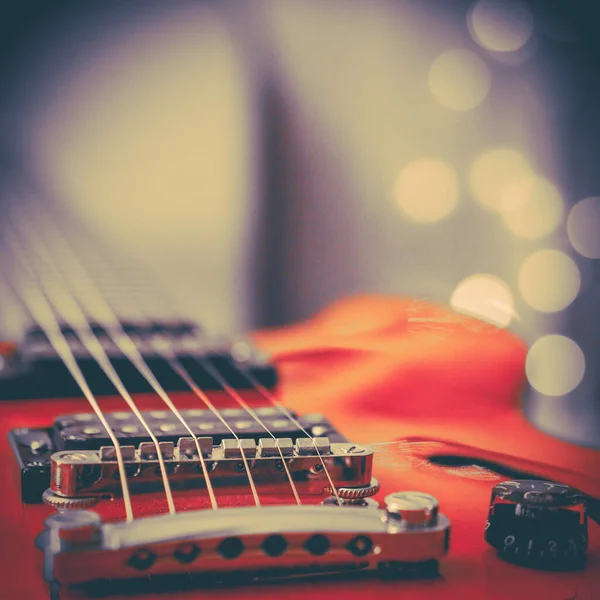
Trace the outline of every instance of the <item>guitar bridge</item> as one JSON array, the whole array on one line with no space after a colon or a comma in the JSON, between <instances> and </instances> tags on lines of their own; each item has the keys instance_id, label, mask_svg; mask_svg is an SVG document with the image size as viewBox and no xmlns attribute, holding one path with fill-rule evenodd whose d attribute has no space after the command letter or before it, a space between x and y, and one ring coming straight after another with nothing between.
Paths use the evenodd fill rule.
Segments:
<instances>
[{"instance_id":1,"label":"guitar bridge","mask_svg":"<svg viewBox=\"0 0 600 600\"><path fill-rule=\"evenodd\" d=\"M52 467L63 481L68 481L67 464L79 462L79 467L74 467L82 481L76 485L69 483L66 489L94 488L93 493L97 493L100 485L109 487L105 476L102 482L96 481L111 470L111 439L94 412L57 416L51 429L18 428L9 432L9 440L18 461L22 499L25 503L39 503L48 487L60 488L62 484L53 483ZM229 425L230 429L208 409L182 409L181 414L193 431L197 431L203 448L212 448L205 458L212 458L214 445L215 460L221 465L215 475L221 483L225 482L224 471L226 464L238 469L240 460L234 460L237 449L232 430L247 448L255 448L255 455L247 457L249 461L259 460L262 469L274 438L265 438L265 429L243 409L226 407L219 412ZM190 435L172 412L163 410L141 411L144 419L152 430L163 451L163 456L176 455L182 460L167 459L171 470L177 470L176 478L178 487L203 485L202 472L197 470L199 463L196 446ZM281 452L291 461L300 439L300 446L308 442L307 433L314 438L327 436L332 448L347 441L323 415L315 413L298 416L273 405L254 409L264 425L280 439ZM143 477L133 477L131 481L136 490L151 489L159 479L154 471L158 465L156 458L152 464L152 454L156 451L153 444L148 444L148 435L132 412L105 413L106 420L117 436L121 448L131 462L128 469ZM272 475L277 481L282 477L279 450L275 449L270 465L275 465ZM107 494L119 493L120 487L116 480L112 479L113 489L105 489ZM236 471L234 479L240 482L244 474ZM221 451L228 456L219 462L217 458Z\"/></svg>"},{"instance_id":2,"label":"guitar bridge","mask_svg":"<svg viewBox=\"0 0 600 600\"><path fill-rule=\"evenodd\" d=\"M175 489L206 488L202 465L204 461L210 483L216 489L225 488L228 494L242 495L248 492L248 475L242 456L244 455L253 480L265 494L279 494L289 488L288 471L299 494L327 495L330 485L328 474L335 487L364 488L370 484L372 477L373 451L366 447L345 443L331 443L328 437L298 438L294 444L291 438L260 438L257 443L251 439L225 439L215 446L211 437L197 438L203 457L198 456L196 444L192 437L180 438L176 446L171 442L160 442L159 446L171 487ZM51 495L45 495L45 501L51 505L58 495L58 502L65 498L100 498L120 495L121 487L114 447L102 447L98 450L56 452L51 458ZM162 475L155 444L144 441L137 449L132 446L121 446L130 491L135 494L163 489Z\"/></svg>"},{"instance_id":3,"label":"guitar bridge","mask_svg":"<svg viewBox=\"0 0 600 600\"><path fill-rule=\"evenodd\" d=\"M429 495L416 492L406 492L386 497L386 510L351 506L284 506L231 508L197 511L143 518L129 522L105 523L92 511L81 510L59 513L47 519L45 531L36 539L36 546L45 553L45 579L50 582L70 585L83 584L102 579L124 579L182 573L196 573L211 579L242 572L251 573L254 579L298 573L306 574L352 570L402 573L406 571L413 575L422 566L430 572L448 551L450 528L449 520L437 511L437 501Z\"/></svg>"}]
</instances>

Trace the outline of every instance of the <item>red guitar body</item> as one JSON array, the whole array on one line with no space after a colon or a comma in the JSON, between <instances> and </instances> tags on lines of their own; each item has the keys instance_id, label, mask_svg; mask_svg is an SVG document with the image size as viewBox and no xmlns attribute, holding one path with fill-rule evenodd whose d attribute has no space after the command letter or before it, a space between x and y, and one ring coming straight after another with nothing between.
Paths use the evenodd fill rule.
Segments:
<instances>
[{"instance_id":1,"label":"red guitar body","mask_svg":"<svg viewBox=\"0 0 600 600\"><path fill-rule=\"evenodd\" d=\"M440 566L440 576L434 579L385 581L375 578L320 578L226 588L148 591L132 596L152 600L186 600L205 598L378 598L503 600L507 599L600 600L600 527L590 520L588 560L585 569L573 572L545 572L512 565L499 558L483 537L492 486L508 477L480 468L437 466L427 459L437 454L473 457L568 484L600 498L600 452L569 444L540 432L525 420L519 409L519 398L523 390L526 347L513 335L470 319L457 318L446 309L408 300L366 297L338 303L308 322L280 330L260 332L253 336L256 344L270 352L280 374L279 401L300 413L322 412L351 440L359 443L400 441L396 444L378 447L383 451L375 463L375 475L381 484L378 501L391 491L415 489L433 494L452 523L451 550ZM0 597L7 600L40 600L48 598L48 587L41 575L41 554L33 544L52 508L21 503L14 458L6 438L10 428L48 425L56 415L86 411L85 399L43 400L0 403L0 470L2 489L0 516L1 559L0 564ZM135 516L164 511L160 496L134 497ZM179 408L198 407L198 400L189 393L172 395ZM139 408L165 408L157 397L138 397ZM122 399L101 398L103 411L123 410ZM192 496L176 498L179 508L200 506ZM81 593L63 588L61 599L82 598Z\"/></svg>"}]
</instances>

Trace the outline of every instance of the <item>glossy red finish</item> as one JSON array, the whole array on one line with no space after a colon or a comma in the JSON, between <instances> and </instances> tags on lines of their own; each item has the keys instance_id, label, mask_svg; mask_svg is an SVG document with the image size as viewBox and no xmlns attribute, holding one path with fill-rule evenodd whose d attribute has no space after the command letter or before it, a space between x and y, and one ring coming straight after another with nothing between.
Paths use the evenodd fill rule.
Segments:
<instances>
[{"instance_id":1,"label":"glossy red finish","mask_svg":"<svg viewBox=\"0 0 600 600\"><path fill-rule=\"evenodd\" d=\"M504 477L482 470L441 468L426 461L429 454L449 453L485 459L567 483L600 498L600 452L566 443L538 431L522 417L519 406L526 349L512 334L459 317L444 308L402 299L366 297L340 302L306 323L280 330L256 333L255 342L271 352L282 377L279 396L284 404L300 412L323 412L354 442L406 441L395 446L387 446L376 462L376 476L381 484L378 500L393 491L414 489L434 494L440 501L441 510L453 523L450 553L441 566L441 576L435 580L381 581L377 579L296 581L292 584L255 584L243 588L149 592L135 596L147 600L187 600L205 598L374 598L520 600L600 600L600 527L590 521L589 563L584 571L552 574L504 563L482 540L491 488ZM1 559L0 564L0 597L12 600L40 600L49 596L41 574L41 556L32 543L50 509L43 506L25 506L20 503L12 454L5 437L12 427L46 425L58 414L86 410L84 399L7 402L0 404L0 474L3 483L0 516ZM135 516L163 511L167 508L159 494L135 499ZM206 506L206 499L187 494L176 497L180 509ZM199 401L189 394L173 396L179 407L199 406ZM107 397L101 401L104 410L122 410L122 400ZM148 396L138 398L141 408L160 407L160 399ZM102 509L117 517L122 507L116 501ZM77 593L63 589L61 598L80 598Z\"/></svg>"}]
</instances>

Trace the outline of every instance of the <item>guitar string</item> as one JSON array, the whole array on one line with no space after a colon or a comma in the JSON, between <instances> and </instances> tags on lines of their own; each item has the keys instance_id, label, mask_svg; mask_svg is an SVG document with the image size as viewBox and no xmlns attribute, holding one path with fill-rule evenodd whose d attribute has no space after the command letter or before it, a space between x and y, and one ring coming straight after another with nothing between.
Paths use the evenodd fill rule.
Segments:
<instances>
[{"instance_id":1,"label":"guitar string","mask_svg":"<svg viewBox=\"0 0 600 600\"><path fill-rule=\"evenodd\" d=\"M276 396L263 386L252 376L250 372L237 365L237 361L232 361L232 364L239 373L246 377L254 389L258 391L271 405L279 410L311 440L329 483L337 504L342 507L339 495L326 463L317 446L314 438L293 415L290 411L277 401ZM237 394L239 404L246 405L244 408L263 428L274 439L278 439L260 419L256 413L242 400L240 395ZM164 294L154 294L153 298L161 304L163 308L169 312L173 312L173 308L172 304L168 302ZM294 486L281 450L278 445L278 450L293 488ZM224 384L227 384L230 390L233 391L226 381L221 372L220 374L222 387L226 389ZM142 276L146 274L145 270L141 268L137 272ZM215 379L216 367L212 367L213 372L212 374ZM294 493L297 503L299 499L295 491ZM206 368L207 361L204 360L203 368Z\"/></svg>"},{"instance_id":2,"label":"guitar string","mask_svg":"<svg viewBox=\"0 0 600 600\"><path fill-rule=\"evenodd\" d=\"M241 396L229 383L221 372L205 358L194 358L223 388L263 429L270 437L276 441L276 447L278 451L296 502L300 506L301 500L295 484L277 438L255 411L249 406ZM290 413L279 404L272 402L274 406L280 410L312 441L334 495L338 504L340 504L340 499L335 485L324 460L313 438ZM197 393L195 386L187 371L175 357L162 356L182 379ZM234 436L239 440L237 436L224 420L213 405L209 403L208 399L204 393L203 401L229 429ZM163 297L155 295L153 297L162 299L163 308L170 308ZM238 372L242 372L238 367ZM247 377L251 384L251 380Z\"/></svg>"},{"instance_id":3,"label":"guitar string","mask_svg":"<svg viewBox=\"0 0 600 600\"><path fill-rule=\"evenodd\" d=\"M299 494L280 446L278 438L273 434L257 414L229 384L225 378L208 359L193 357L221 386L263 429L276 443L276 448L279 454L295 500L298 505L302 504ZM240 438L207 396L193 380L190 374L172 350L167 354L166 346L159 346L155 349L169 365L184 381L190 388L204 403L207 407L225 426L240 445ZM151 321L146 318L147 323Z\"/></svg>"},{"instance_id":4,"label":"guitar string","mask_svg":"<svg viewBox=\"0 0 600 600\"><path fill-rule=\"evenodd\" d=\"M176 368L176 372L185 382L196 396L202 400L207 407L222 423L240 445L240 439L203 391L193 380L190 375L173 352L168 341L162 336L157 335L158 341L164 343L155 345L153 349L167 361L172 368ZM63 247L68 250L73 265L78 267L80 277L86 280L97 301L105 304L105 309L111 313L111 320L118 323L118 318L101 293L81 262L77 260L75 254L67 243L63 243ZM195 440L198 447L198 442L195 434L170 399L158 381L154 378L155 383L164 392L161 397ZM260 501L256 487L246 456L242 453L242 460L255 504L260 507ZM208 476L207 490L210 486L211 501L213 508L217 507L216 498ZM205 466L203 473L206 479L208 473Z\"/></svg>"},{"instance_id":5,"label":"guitar string","mask_svg":"<svg viewBox=\"0 0 600 600\"><path fill-rule=\"evenodd\" d=\"M191 389L196 396L200 398L211 412L218 418L240 445L240 438L230 426L204 392L193 380L191 376L176 356L167 340L162 336L155 336L160 342L152 348L162 356ZM65 242L64 238L60 238L65 254L69 254L71 264L78 269L80 279L84 279L95 296L95 301L104 304L105 311L110 314L110 318L113 326L118 322L118 318L103 296L87 270L69 244ZM258 494L245 453L243 451L241 456L255 503L260 506ZM201 455L199 444L194 433L181 414L173 404L161 396L196 442L197 448ZM216 501L206 467L204 465L203 472L207 481L207 487L211 496L211 502L216 509ZM159 383L155 380L156 384L162 389ZM163 389L164 396L168 397Z\"/></svg>"},{"instance_id":6,"label":"guitar string","mask_svg":"<svg viewBox=\"0 0 600 600\"><path fill-rule=\"evenodd\" d=\"M164 337L160 336L159 339L164 343L158 345L154 348L167 362L170 366L184 381L196 396L202 400L207 407L229 431L236 441L241 450L242 458L245 469L248 475L249 483L252 490L255 501L259 504L258 495L245 454L241 448L241 440L234 430L227 422L205 393L200 388L193 379L188 371L174 353L168 342ZM77 261L79 269L92 287L99 293L96 286L82 263L77 258L71 247L64 243L65 250L68 250L73 262ZM284 467L297 502L300 503L299 497L288 467L284 460ZM284 459L281 449L278 447L281 458ZM113 271L110 270L112 277L117 278ZM263 426L268 433L268 429Z\"/></svg>"},{"instance_id":7,"label":"guitar string","mask_svg":"<svg viewBox=\"0 0 600 600\"><path fill-rule=\"evenodd\" d=\"M168 361L170 365L186 383L190 387L194 393L202 399L207 406L229 430L239 443L239 438L208 399L194 383L185 368L174 357L162 356ZM212 375L224 388L273 439L278 440L275 436L258 416L247 404L239 394L231 393L233 390L222 374L217 371L207 360L197 359L206 370L212 370ZM314 439L289 411L271 398L264 395L267 390L263 388L261 395L266 397L271 403L288 417L312 442L337 502L341 505L338 493L326 463L321 453L318 448ZM292 490L297 503L300 501L299 496L280 447L277 443L277 447L291 485ZM163 307L173 312L163 295L152 294L152 297L156 300L160 300ZM71 254L75 257L75 253L72 248L68 245L63 237L59 238L69 250ZM137 275L145 275L143 270L138 270ZM116 276L112 268L110 271L113 278ZM93 286L95 285L88 276L87 278ZM253 482L251 480L251 486L254 492ZM56 229L59 229L54 219ZM245 465L247 469L246 461L244 460ZM255 500L258 500L255 493ZM248 379L252 383L253 379ZM244 459L244 454L242 451L242 456Z\"/></svg>"},{"instance_id":8,"label":"guitar string","mask_svg":"<svg viewBox=\"0 0 600 600\"><path fill-rule=\"evenodd\" d=\"M277 438L260 417L231 386L222 373L206 358L196 358L197 362L221 385L228 395L234 399L259 425L276 443L276 448L279 454L295 500L298 505L302 504L299 494ZM188 371L181 363L173 352L167 355L164 347L158 347L157 351L169 364L172 369L181 377L197 396L201 398L205 404L229 430L239 444L240 440L233 429L229 426L223 417L205 394L198 387L192 379ZM120 279L113 269L108 269L114 279Z\"/></svg>"},{"instance_id":9,"label":"guitar string","mask_svg":"<svg viewBox=\"0 0 600 600\"><path fill-rule=\"evenodd\" d=\"M276 447L279 454L297 505L301 505L301 499L278 441L276 437L259 417L241 397L228 383L223 375L206 359L201 359L201 364L225 390L276 442ZM193 380L188 371L170 348L167 340L160 336L160 340L164 342L154 348L168 363L173 370L179 375L195 394L223 424L237 441L240 447L240 438L230 426L206 395ZM89 273L70 245L62 236L60 240L65 250L70 256L73 263L77 263L78 270L94 290L95 296L100 293ZM257 495L253 480L249 477L249 482L256 500ZM246 472L250 474L249 467L242 450L242 456ZM113 269L108 268L111 277L116 280L120 279ZM107 267L107 261L100 254L100 259ZM121 288L122 281L118 281L118 287ZM145 314L146 321L150 321Z\"/></svg>"},{"instance_id":10,"label":"guitar string","mask_svg":"<svg viewBox=\"0 0 600 600\"><path fill-rule=\"evenodd\" d=\"M228 430L237 443L240 450L241 457L255 503L258 508L261 505L257 490L246 455L241 446L241 440L234 430L227 422L224 418L221 413L210 400L206 393L198 386L191 376L188 371L175 356L163 356L170 366L184 381L192 391L219 420Z\"/></svg>"},{"instance_id":11,"label":"guitar string","mask_svg":"<svg viewBox=\"0 0 600 600\"><path fill-rule=\"evenodd\" d=\"M114 446L127 521L131 523L134 519L131 498L127 478L126 470L120 444L116 435L106 419L100 406L90 388L62 330L57 317L59 313L52 304L40 285L35 283L36 278L30 266L21 253L19 246L11 248L11 253L29 274L30 284L25 286L6 281L21 300L34 321L44 333L52 347L72 376L108 434Z\"/></svg>"},{"instance_id":12,"label":"guitar string","mask_svg":"<svg viewBox=\"0 0 600 600\"><path fill-rule=\"evenodd\" d=\"M331 487L332 492L336 500L338 506L342 507L342 505L338 491L335 485L321 453L318 448L315 439L302 425L287 408L277 401L276 396L260 383L247 368L237 365L238 372L245 376L252 386L273 406L285 414L291 422L295 424L312 442L322 466L325 474Z\"/></svg>"},{"instance_id":13,"label":"guitar string","mask_svg":"<svg viewBox=\"0 0 600 600\"><path fill-rule=\"evenodd\" d=\"M276 408L288 417L312 442L337 503L341 507L340 498L326 463L317 446L314 438L288 410L276 400L275 396L262 386L258 385L259 383L249 372L243 371L240 367L236 367L237 361L231 361L238 372L245 376L254 388ZM234 392L234 398L250 415L273 439L278 440L275 436L258 416L239 395L235 393L222 374L217 371L215 367L205 360L197 359L207 371L212 367L212 375L230 395ZM300 499L279 445L277 446L297 503L300 504ZM152 294L153 299L159 302L167 312L174 312L173 307L167 300L164 294ZM189 375L185 377L180 366L176 366L171 362L171 367L190 385ZM143 277L146 273L144 269L139 268L137 273ZM102 259L106 254L102 253Z\"/></svg>"},{"instance_id":14,"label":"guitar string","mask_svg":"<svg viewBox=\"0 0 600 600\"><path fill-rule=\"evenodd\" d=\"M298 427L312 442L337 503L341 506L340 498L326 463L317 446L314 438L288 410L275 400L273 395L267 396L267 388L257 389L258 380L253 381L249 373L243 372L240 368L235 366L236 361L232 361L234 368L248 379L252 386L276 408L288 417L292 423ZM195 358L197 362L217 380L224 389L271 437L277 441L277 437L273 433L257 414L229 384L223 375L210 363L205 359ZM302 504L281 449L277 442L277 449L283 464L297 504ZM186 382L193 389L189 374L183 371L183 366L167 359L171 366ZM152 298L159 301L163 308L171 312L173 308L162 294L154 294ZM219 414L215 413L225 425L224 419ZM207 402L208 398L204 395L204 401ZM142 269L139 274L145 274ZM236 434L229 428L233 435Z\"/></svg>"},{"instance_id":15,"label":"guitar string","mask_svg":"<svg viewBox=\"0 0 600 600\"><path fill-rule=\"evenodd\" d=\"M57 310L62 319L71 327L86 349L98 364L130 408L148 434L155 448L158 460L168 508L170 514L176 514L173 496L163 455L158 440L129 393L111 362L99 339L92 329L83 311L75 298L71 296L67 289L56 284L57 279L45 276L42 269L32 269L36 278L45 290L48 298L54 298L53 304L62 308ZM43 260L60 280L61 274L43 253L38 253L39 258ZM11 231L15 231L19 228L12 222ZM70 316L65 306L70 307ZM9 238L14 239L11 233Z\"/></svg>"},{"instance_id":16,"label":"guitar string","mask_svg":"<svg viewBox=\"0 0 600 600\"><path fill-rule=\"evenodd\" d=\"M302 503L298 491L290 472L278 439L270 430L260 418L256 412L250 407L236 390L231 387L219 370L206 359L197 359L206 371L210 373L230 396L254 419L275 442L279 454L296 502L300 506Z\"/></svg>"},{"instance_id":17,"label":"guitar string","mask_svg":"<svg viewBox=\"0 0 600 600\"><path fill-rule=\"evenodd\" d=\"M196 435L180 412L168 396L152 372L139 351L133 339L123 329L116 315L100 292L96 293L95 304L103 306L102 316L96 315L75 296L74 292L70 291L71 301L76 303L85 320L85 312L104 327L110 339L137 369L178 419L191 436L194 441L207 487L212 509L218 508L213 486L211 482L203 453ZM167 493L170 514L175 514L175 509L166 468L158 440L129 393L125 391L121 381L121 389L116 385L117 381L112 381L119 391L126 394L126 400L130 399L132 404L128 403L134 413L154 443L156 449L164 485ZM68 280L64 273L56 267L56 262L46 261L67 286ZM35 236L39 243L44 235L38 231ZM120 381L114 369L111 364L111 369L115 377ZM81 274L87 273L81 264ZM45 252L45 256L50 256L50 252Z\"/></svg>"}]
</instances>

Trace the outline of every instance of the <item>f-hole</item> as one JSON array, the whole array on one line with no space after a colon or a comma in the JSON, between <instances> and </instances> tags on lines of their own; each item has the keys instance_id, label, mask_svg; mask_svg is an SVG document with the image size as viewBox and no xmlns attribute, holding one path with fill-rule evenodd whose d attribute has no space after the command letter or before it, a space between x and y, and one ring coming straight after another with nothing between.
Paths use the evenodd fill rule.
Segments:
<instances>
[{"instance_id":1,"label":"f-hole","mask_svg":"<svg viewBox=\"0 0 600 600\"><path fill-rule=\"evenodd\" d=\"M537 475L518 470L495 462L471 457L451 455L435 455L427 458L427 461L437 466L453 468L464 467L477 467L484 468L497 474L512 479L522 479L543 480L547 479Z\"/></svg>"}]
</instances>

